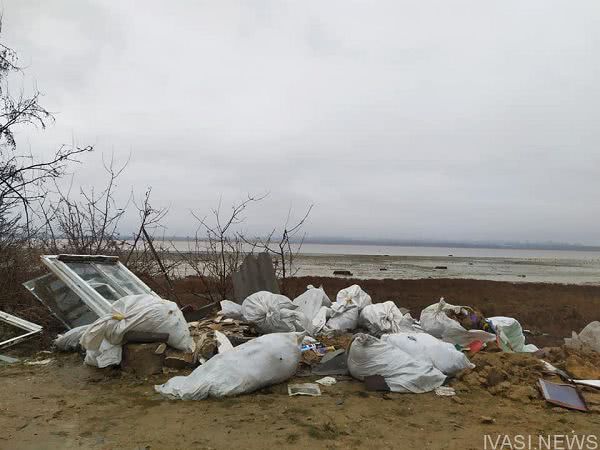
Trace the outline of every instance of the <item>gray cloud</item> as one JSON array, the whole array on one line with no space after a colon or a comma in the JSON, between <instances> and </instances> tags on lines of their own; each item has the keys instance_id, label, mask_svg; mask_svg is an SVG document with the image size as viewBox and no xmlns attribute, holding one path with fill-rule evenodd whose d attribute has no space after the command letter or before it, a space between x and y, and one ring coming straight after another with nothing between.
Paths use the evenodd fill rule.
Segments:
<instances>
[{"instance_id":1,"label":"gray cloud","mask_svg":"<svg viewBox=\"0 0 600 450\"><path fill-rule=\"evenodd\" d=\"M271 192L268 200L248 213L248 228L257 234L284 218L290 205L299 214L309 203L317 203L308 228L310 235L431 239L552 240L600 244L599 168L600 70L600 5L592 0L571 4L550 1L458 2L246 2L121 2L68 0L49 2L21 0L5 4L4 42L17 49L28 67L24 85L37 84L49 109L57 112L57 123L47 131L23 130L17 137L37 154L47 154L66 141L97 146L77 172L75 180L87 185L101 183L101 153L132 161L120 185L126 192L152 186L156 205L171 205L168 233L187 234L194 230L188 210L207 211L222 196L225 206L249 193ZM131 218L124 228L135 227Z\"/></svg>"}]
</instances>

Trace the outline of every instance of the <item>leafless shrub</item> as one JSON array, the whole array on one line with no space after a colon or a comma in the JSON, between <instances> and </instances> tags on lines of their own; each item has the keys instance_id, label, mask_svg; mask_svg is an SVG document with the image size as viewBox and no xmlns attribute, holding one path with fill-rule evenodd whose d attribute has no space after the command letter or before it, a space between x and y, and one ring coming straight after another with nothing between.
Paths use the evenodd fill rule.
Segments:
<instances>
[{"instance_id":1,"label":"leafless shrub","mask_svg":"<svg viewBox=\"0 0 600 450\"><path fill-rule=\"evenodd\" d=\"M22 92L16 96L12 95L8 82L10 74L21 72L16 52L0 42L0 304L6 312L17 311L19 316L40 322L38 317L30 311L35 309L35 304L21 286L22 282L40 273L39 251L37 247L36 234L38 224L33 223L37 213L36 206L39 200L45 197L47 183L63 176L69 164L75 161L83 152L92 151L91 147L80 148L72 146L64 146L57 150L51 157L43 159L21 152L17 147L14 133L17 128L34 127L45 128L47 124L53 121L53 117L40 103L40 94L37 90L28 96ZM0 17L0 33L2 23Z\"/></svg>"},{"instance_id":2,"label":"leafless shrub","mask_svg":"<svg viewBox=\"0 0 600 450\"><path fill-rule=\"evenodd\" d=\"M133 201L139 213L140 223L139 231L133 236L133 241L124 262L131 270L149 282L155 290L165 297L169 297L178 302L172 279L177 276L177 272L182 260L172 253L169 248L161 244L165 242L163 221L168 213L168 208L155 209L150 202L151 188L148 188L140 205ZM167 284L167 290L163 289L162 285L155 281L164 277ZM164 234L158 243L155 235L160 232Z\"/></svg>"},{"instance_id":3,"label":"leafless shrub","mask_svg":"<svg viewBox=\"0 0 600 450\"><path fill-rule=\"evenodd\" d=\"M309 216L314 205L310 205L302 218L294 224L290 223L292 212L290 208L284 225L279 233L277 229L273 229L266 239L256 238L251 242L256 248L261 249L267 252L272 256L274 263L277 277L281 279L281 293L288 296L288 288L287 279L296 275L298 269L295 265L294 262L301 249L305 236L302 232L302 228Z\"/></svg>"},{"instance_id":4,"label":"leafless shrub","mask_svg":"<svg viewBox=\"0 0 600 450\"><path fill-rule=\"evenodd\" d=\"M194 237L190 244L187 252L178 252L186 264L200 280L206 294L202 296L214 301L225 299L232 293L232 285L231 274L238 270L246 254L252 251L253 246L245 248L246 241L237 226L245 220L243 213L250 204L263 200L267 195L258 197L248 196L245 200L233 205L228 213L223 213L221 200L216 208L211 211L210 220L206 217L201 217L192 211L193 217L197 220L198 224Z\"/></svg>"},{"instance_id":5,"label":"leafless shrub","mask_svg":"<svg viewBox=\"0 0 600 450\"><path fill-rule=\"evenodd\" d=\"M74 199L69 188L65 193L61 188L56 187L58 199L55 203L42 208L46 226L47 247L49 251L55 253L66 252L80 254L102 254L119 255L124 252L125 242L119 234L118 227L130 199L122 206L118 206L114 197L118 179L125 169L128 161L118 168L113 156L108 163L103 160L103 165L108 177L105 187L99 193L93 187L87 191L80 187L79 198Z\"/></svg>"}]
</instances>

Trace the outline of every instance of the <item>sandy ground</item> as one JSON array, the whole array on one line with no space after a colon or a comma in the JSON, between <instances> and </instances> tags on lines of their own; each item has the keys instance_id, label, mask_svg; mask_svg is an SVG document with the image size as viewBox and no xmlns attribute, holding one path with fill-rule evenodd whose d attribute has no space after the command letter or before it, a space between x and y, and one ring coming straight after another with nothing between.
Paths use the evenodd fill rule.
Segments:
<instances>
[{"instance_id":1,"label":"sandy ground","mask_svg":"<svg viewBox=\"0 0 600 450\"><path fill-rule=\"evenodd\" d=\"M165 381L168 375L137 379L116 370L101 370L83 366L78 354L52 355L55 360L47 366L14 365L0 368L3 390L0 402L0 449L61 449L68 448L119 449L149 449L306 448L426 448L471 449L484 448L486 434L495 440L498 435L560 435L595 436L600 443L600 410L584 413L555 408L536 398L530 400L522 396L513 399L457 382L458 398L439 397L432 393L418 395L366 392L361 382L349 380L322 389L322 397L288 397L286 384L271 387L257 393L228 399L187 402L162 399L153 389L153 385ZM600 393L585 393L588 401L600 406ZM482 423L482 415L494 418L494 424ZM300 382L311 381L315 377L296 379Z\"/></svg>"}]
</instances>

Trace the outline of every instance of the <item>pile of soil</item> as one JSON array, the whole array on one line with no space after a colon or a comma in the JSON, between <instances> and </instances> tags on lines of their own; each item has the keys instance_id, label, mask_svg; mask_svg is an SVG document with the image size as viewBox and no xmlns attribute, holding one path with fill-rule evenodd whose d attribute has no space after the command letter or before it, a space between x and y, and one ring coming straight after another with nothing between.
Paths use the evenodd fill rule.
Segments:
<instances>
[{"instance_id":1,"label":"pile of soil","mask_svg":"<svg viewBox=\"0 0 600 450\"><path fill-rule=\"evenodd\" d=\"M470 361L476 365L475 369L462 371L451 383L459 395L466 393L480 395L485 395L509 399L524 404L539 402L545 403L538 389L537 383L540 378L559 383L565 383L559 376L547 371L540 358L563 370L574 379L600 379L600 353L590 350L581 350L569 348L565 346L557 347L549 347L535 353L514 353L500 352L492 346L489 350L485 350L470 356ZM596 408L600 399L600 392L592 388L580 387L586 394L587 403Z\"/></svg>"},{"instance_id":2,"label":"pile of soil","mask_svg":"<svg viewBox=\"0 0 600 450\"><path fill-rule=\"evenodd\" d=\"M576 379L600 379L600 353L589 349L575 349L564 346L543 349L542 358L558 368L563 370Z\"/></svg>"},{"instance_id":3,"label":"pile of soil","mask_svg":"<svg viewBox=\"0 0 600 450\"><path fill-rule=\"evenodd\" d=\"M459 394L467 392L471 393L476 392L480 395L490 394L524 403L528 403L542 398L535 387L539 378L552 379L545 371L543 363L535 355L524 353L509 353L498 351L482 351L470 357L471 362L476 365L475 369L462 371L451 384Z\"/></svg>"}]
</instances>

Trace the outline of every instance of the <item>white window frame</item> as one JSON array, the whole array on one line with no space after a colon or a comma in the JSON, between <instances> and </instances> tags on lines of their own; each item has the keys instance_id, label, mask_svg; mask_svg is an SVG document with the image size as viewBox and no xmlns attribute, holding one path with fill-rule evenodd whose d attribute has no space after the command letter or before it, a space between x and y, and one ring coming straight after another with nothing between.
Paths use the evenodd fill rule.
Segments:
<instances>
[{"instance_id":1,"label":"white window frame","mask_svg":"<svg viewBox=\"0 0 600 450\"><path fill-rule=\"evenodd\" d=\"M57 255L43 255L41 258L43 263L62 281L77 294L86 305L95 313L100 317L110 312L112 304L84 280L72 269L64 262L59 260ZM79 255L72 255L80 260L76 262L79 262L90 264L97 270L119 286L120 282L107 272L102 269L102 263L96 263L98 258L112 259L111 257L95 255L89 257L89 261L85 261L85 256ZM121 269L142 292L159 297L154 291L153 291L125 266L118 260L113 263Z\"/></svg>"},{"instance_id":2,"label":"white window frame","mask_svg":"<svg viewBox=\"0 0 600 450\"><path fill-rule=\"evenodd\" d=\"M0 311L0 321L16 327L21 329L27 331L27 333L20 335L4 341L0 342L0 348L4 348L13 345L38 333L42 331L43 327L34 323L28 321L12 315L2 311Z\"/></svg>"}]
</instances>

